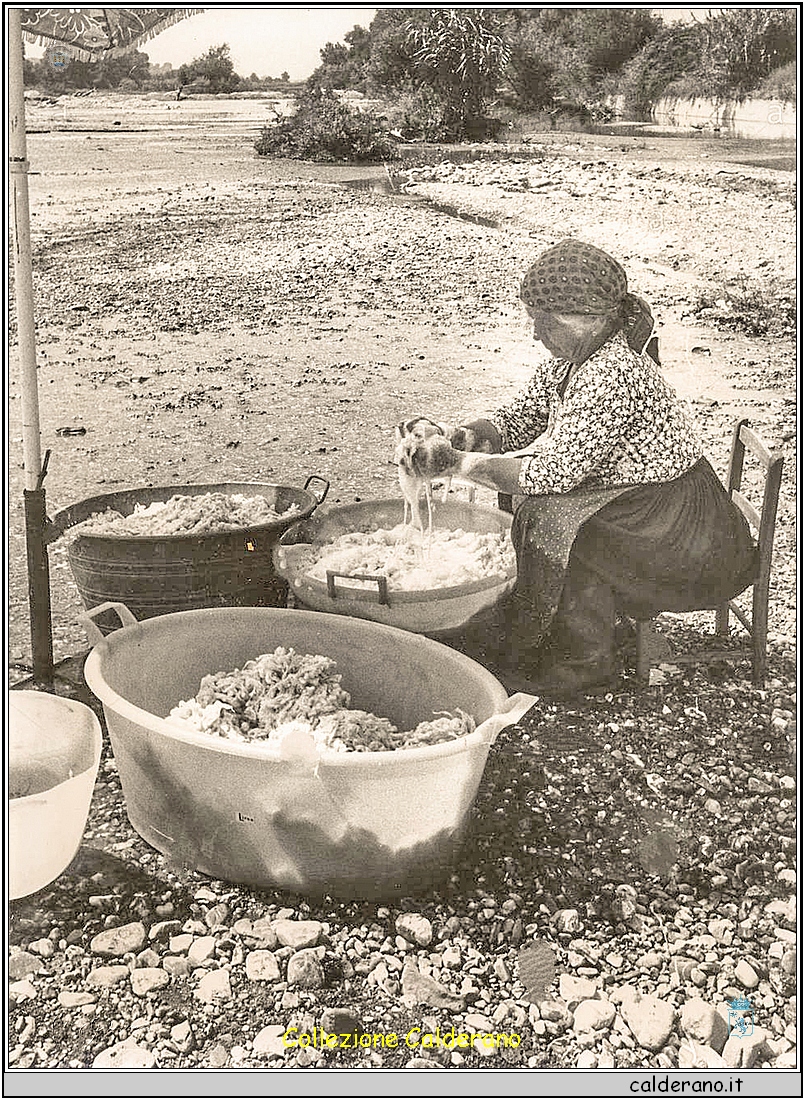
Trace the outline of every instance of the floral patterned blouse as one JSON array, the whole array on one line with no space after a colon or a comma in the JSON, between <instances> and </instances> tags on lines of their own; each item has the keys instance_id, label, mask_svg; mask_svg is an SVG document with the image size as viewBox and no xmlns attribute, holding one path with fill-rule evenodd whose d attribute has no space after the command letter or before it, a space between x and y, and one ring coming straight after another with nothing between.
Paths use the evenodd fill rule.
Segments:
<instances>
[{"instance_id":1,"label":"floral patterned blouse","mask_svg":"<svg viewBox=\"0 0 805 1100\"><path fill-rule=\"evenodd\" d=\"M580 487L608 487L669 481L681 475L702 458L702 450L686 408L648 355L633 352L622 333L617 333L578 368L561 396L561 385L571 365L570 360L553 358L542 363L526 386L515 398L492 414L491 420L502 436L502 451L522 450L536 441L534 453L523 458L519 478L520 489L527 495L564 492Z\"/></svg>"}]
</instances>

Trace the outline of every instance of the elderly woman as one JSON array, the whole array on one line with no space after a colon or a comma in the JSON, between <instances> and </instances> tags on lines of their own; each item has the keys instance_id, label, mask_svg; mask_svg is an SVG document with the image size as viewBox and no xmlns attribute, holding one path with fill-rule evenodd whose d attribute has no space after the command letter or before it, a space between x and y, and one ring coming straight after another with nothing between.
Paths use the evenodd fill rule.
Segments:
<instances>
[{"instance_id":1,"label":"elderly woman","mask_svg":"<svg viewBox=\"0 0 805 1100\"><path fill-rule=\"evenodd\" d=\"M418 477L456 476L512 496L517 503L511 532L519 565L515 590L493 616L470 624L459 646L493 666L510 689L561 696L612 689L617 679L615 627L617 613L647 619L661 611L708 609L749 586L755 571L755 549L748 526L705 457L686 409L659 372L651 313L645 301L628 292L624 269L604 251L577 240L564 240L542 254L524 275L520 295L534 324L534 335L554 357L540 364L523 390L489 417L433 436L410 449L406 464Z\"/></svg>"}]
</instances>

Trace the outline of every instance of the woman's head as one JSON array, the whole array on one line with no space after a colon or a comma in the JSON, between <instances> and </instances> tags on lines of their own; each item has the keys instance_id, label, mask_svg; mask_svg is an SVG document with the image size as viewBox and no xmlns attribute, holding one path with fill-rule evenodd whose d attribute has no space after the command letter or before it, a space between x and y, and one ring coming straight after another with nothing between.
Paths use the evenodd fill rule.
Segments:
<instances>
[{"instance_id":1,"label":"woman's head","mask_svg":"<svg viewBox=\"0 0 805 1100\"><path fill-rule=\"evenodd\" d=\"M642 353L655 324L646 303L628 292L626 275L620 264L605 252L584 242L569 239L560 242L540 255L525 274L521 284L520 295L535 323L535 337L541 340L551 352L573 359L566 349L576 347L576 362L578 354L591 354L616 332L625 328L630 345Z\"/></svg>"}]
</instances>

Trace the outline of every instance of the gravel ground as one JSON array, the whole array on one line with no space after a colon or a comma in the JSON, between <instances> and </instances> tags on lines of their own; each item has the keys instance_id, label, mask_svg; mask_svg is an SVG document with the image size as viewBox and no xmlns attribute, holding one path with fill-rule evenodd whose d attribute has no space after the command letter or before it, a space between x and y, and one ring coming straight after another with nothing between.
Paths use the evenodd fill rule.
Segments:
<instances>
[{"instance_id":1,"label":"gravel ground","mask_svg":"<svg viewBox=\"0 0 805 1100\"><path fill-rule=\"evenodd\" d=\"M437 167L409 175L407 186L464 218L424 202L338 186L352 172L254 160L245 133L213 128L136 133L45 133L31 137L43 442L54 450L47 483L49 510L116 487L252 479L297 484L311 471L329 477L333 503L397 494L388 455L393 424L409 412L481 413L528 374L529 335L516 300L516 277L537 249L571 232L596 240L625 261L635 288L656 303L668 376L692 402L714 464L724 474L732 420L744 413L787 459L775 548L768 685L752 689L747 660L699 666L665 664L648 689L626 672L618 691L602 699L536 705L520 724L502 734L490 755L459 860L442 885L418 896L353 902L306 899L209 880L151 850L129 825L115 763L106 745L84 840L75 862L51 887L9 905L9 1064L14 1068L132 1066L173 1067L667 1068L705 1066L788 1068L796 1064L796 849L795 356L785 319L761 338L730 317L722 288L740 277L764 294L784 294L795 274L792 176L721 159L717 142L638 146L579 136L539 151L536 163ZM12 681L22 679L29 657L23 544L17 376L10 381L10 657ZM57 660L85 650L79 602L61 546L50 556ZM398 1034L399 1044L338 1049L284 1046L287 1030ZM662 625L678 654L701 648L709 615L663 616ZM756 1025L750 1039L726 1034L730 1000L748 997ZM510 1042L447 1045L421 1037L451 1032L506 1035ZM715 305L702 313L701 288Z\"/></svg>"}]
</instances>

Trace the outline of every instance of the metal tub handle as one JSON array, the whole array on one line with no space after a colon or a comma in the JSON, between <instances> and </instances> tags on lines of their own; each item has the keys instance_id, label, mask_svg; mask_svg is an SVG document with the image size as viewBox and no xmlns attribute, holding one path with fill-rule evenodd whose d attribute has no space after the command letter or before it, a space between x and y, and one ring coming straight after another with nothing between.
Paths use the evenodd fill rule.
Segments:
<instances>
[{"instance_id":1,"label":"metal tub handle","mask_svg":"<svg viewBox=\"0 0 805 1100\"><path fill-rule=\"evenodd\" d=\"M95 622L95 618L108 611L113 611L117 614L121 628L139 622L134 615L124 603L108 601L94 607L79 616L79 620L86 631L90 642L94 645L104 640L104 635Z\"/></svg>"},{"instance_id":2,"label":"metal tub handle","mask_svg":"<svg viewBox=\"0 0 805 1100\"><path fill-rule=\"evenodd\" d=\"M328 570L326 572L328 596L332 599L337 599L336 578L341 577L347 579L362 580L376 583L378 590L378 604L390 606L388 591L388 577L383 574L352 574Z\"/></svg>"}]
</instances>

